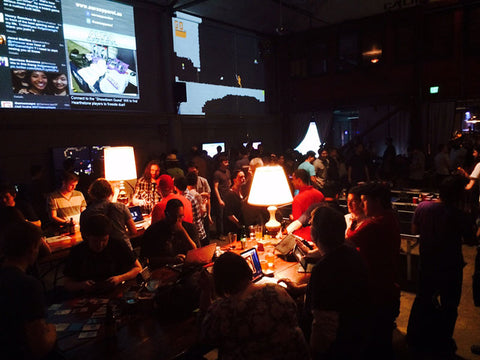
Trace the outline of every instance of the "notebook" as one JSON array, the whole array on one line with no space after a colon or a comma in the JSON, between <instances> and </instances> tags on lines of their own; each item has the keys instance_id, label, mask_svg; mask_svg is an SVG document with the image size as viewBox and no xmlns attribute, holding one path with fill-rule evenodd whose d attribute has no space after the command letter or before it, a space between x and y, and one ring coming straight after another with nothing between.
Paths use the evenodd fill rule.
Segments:
<instances>
[{"instance_id":1,"label":"notebook","mask_svg":"<svg viewBox=\"0 0 480 360\"><path fill-rule=\"evenodd\" d=\"M136 227L139 228L140 228L144 227L145 223L145 219L144 219L142 214L141 209L139 206L132 206L128 208L131 214Z\"/></svg>"},{"instance_id":2,"label":"notebook","mask_svg":"<svg viewBox=\"0 0 480 360\"><path fill-rule=\"evenodd\" d=\"M277 284L278 280L272 277L265 276L262 270L260 260L256 248L251 248L241 253L241 256L246 260L253 272L252 281L256 283L262 284L267 283L272 283ZM284 286L281 282L279 285Z\"/></svg>"},{"instance_id":3,"label":"notebook","mask_svg":"<svg viewBox=\"0 0 480 360\"><path fill-rule=\"evenodd\" d=\"M184 264L195 264L204 265L212 262L213 256L215 252L216 248L216 243L213 243L206 246L199 248L190 250L187 252Z\"/></svg>"}]
</instances>

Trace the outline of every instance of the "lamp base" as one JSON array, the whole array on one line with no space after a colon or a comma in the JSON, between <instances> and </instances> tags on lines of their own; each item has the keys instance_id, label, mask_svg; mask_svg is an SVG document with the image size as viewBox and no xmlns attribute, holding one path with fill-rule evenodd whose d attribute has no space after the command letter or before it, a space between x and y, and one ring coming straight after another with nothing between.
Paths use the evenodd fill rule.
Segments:
<instances>
[{"instance_id":1,"label":"lamp base","mask_svg":"<svg viewBox=\"0 0 480 360\"><path fill-rule=\"evenodd\" d=\"M276 236L280 230L281 228L281 224L276 219L275 213L276 213L277 208L274 206L270 206L266 209L270 212L270 217L269 221L265 224L265 228L267 233L272 236Z\"/></svg>"}]
</instances>

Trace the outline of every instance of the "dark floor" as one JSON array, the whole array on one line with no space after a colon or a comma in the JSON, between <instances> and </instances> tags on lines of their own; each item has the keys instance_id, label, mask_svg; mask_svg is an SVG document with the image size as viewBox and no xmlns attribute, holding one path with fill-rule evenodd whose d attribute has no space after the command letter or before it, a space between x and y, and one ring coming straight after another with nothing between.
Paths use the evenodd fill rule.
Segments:
<instances>
[{"instance_id":1,"label":"dark floor","mask_svg":"<svg viewBox=\"0 0 480 360\"><path fill-rule=\"evenodd\" d=\"M458 316L455 329L454 336L458 349L457 354L459 359L480 359L480 356L471 353L470 348L472 344L480 344L480 309L474 306L472 294L472 277L474 269L474 261L476 253L476 247L463 245L464 260L468 264L464 267L462 296L458 312ZM397 320L398 329L394 332L394 341L398 359L413 359L413 357L408 353L404 338L406 331L411 307L416 294L409 292L402 292L401 297L401 305L400 314Z\"/></svg>"}]
</instances>

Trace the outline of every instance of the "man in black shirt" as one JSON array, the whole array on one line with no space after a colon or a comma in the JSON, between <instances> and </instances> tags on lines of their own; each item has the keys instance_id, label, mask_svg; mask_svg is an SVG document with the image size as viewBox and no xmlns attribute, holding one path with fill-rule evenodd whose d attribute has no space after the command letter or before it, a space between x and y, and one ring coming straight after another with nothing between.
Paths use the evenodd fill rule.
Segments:
<instances>
[{"instance_id":1,"label":"man in black shirt","mask_svg":"<svg viewBox=\"0 0 480 360\"><path fill-rule=\"evenodd\" d=\"M195 249L198 237L194 225L183 221L184 212L183 203L177 199L172 199L167 202L165 210L165 219L159 221L151 225L146 231L143 237L140 257L150 260L148 265L154 268L167 264L172 264L179 263L183 261L188 250Z\"/></svg>"},{"instance_id":2,"label":"man in black shirt","mask_svg":"<svg viewBox=\"0 0 480 360\"><path fill-rule=\"evenodd\" d=\"M56 339L56 333L55 326L46 322L45 299L41 283L33 277L26 275L26 269L34 263L37 257L41 242L41 233L39 228L25 221L20 221L6 229L2 248L6 259L0 271L0 323L0 359L20 359L43 358L53 350Z\"/></svg>"},{"instance_id":3,"label":"man in black shirt","mask_svg":"<svg viewBox=\"0 0 480 360\"><path fill-rule=\"evenodd\" d=\"M135 278L142 268L139 262L123 240L110 238L111 226L110 220L103 214L89 216L82 225L81 229L82 237L85 241L74 247L68 256L64 271L65 279L64 285L67 290L72 292L81 291L86 291L107 290L116 286L124 281Z\"/></svg>"}]
</instances>

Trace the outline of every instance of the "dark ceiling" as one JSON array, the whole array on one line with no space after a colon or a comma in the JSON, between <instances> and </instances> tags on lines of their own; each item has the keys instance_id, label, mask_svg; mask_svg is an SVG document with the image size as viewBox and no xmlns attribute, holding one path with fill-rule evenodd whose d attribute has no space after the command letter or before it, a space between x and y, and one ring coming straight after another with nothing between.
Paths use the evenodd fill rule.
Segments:
<instances>
[{"instance_id":1,"label":"dark ceiling","mask_svg":"<svg viewBox=\"0 0 480 360\"><path fill-rule=\"evenodd\" d=\"M213 20L239 28L266 35L280 35L305 31L312 28L316 28L377 14L387 11L398 10L407 5L400 5L408 3L407 7L413 6L417 1L371 0L142 0L175 11L180 11L207 19Z\"/></svg>"}]
</instances>

